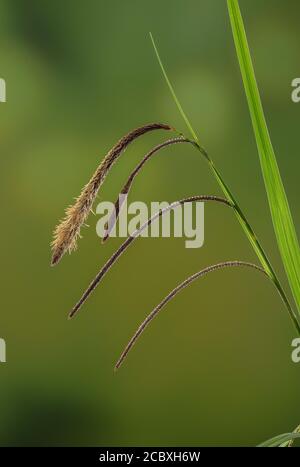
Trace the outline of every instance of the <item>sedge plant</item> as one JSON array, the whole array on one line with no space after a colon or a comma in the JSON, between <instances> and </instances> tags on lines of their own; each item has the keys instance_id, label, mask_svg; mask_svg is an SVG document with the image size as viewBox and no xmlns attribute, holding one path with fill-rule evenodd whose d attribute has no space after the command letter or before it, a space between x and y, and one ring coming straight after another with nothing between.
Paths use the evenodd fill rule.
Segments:
<instances>
[{"instance_id":1,"label":"sedge plant","mask_svg":"<svg viewBox=\"0 0 300 467\"><path fill-rule=\"evenodd\" d=\"M143 321L125 348L117 362L115 369L119 368L142 333L168 302L193 281L217 270L235 267L247 267L259 271L271 280L280 296L298 334L300 334L300 251L296 231L268 130L256 81L238 0L227 0L230 21L255 136L266 190L274 228L281 257L293 296L295 306L292 305L262 245L240 205L207 151L203 146L199 136L194 129L176 94L161 58L155 40L150 32L150 36L157 59L169 90L188 131L188 136L165 123L155 123L142 126L125 135L108 153L80 194L74 205L67 208L65 217L54 230L52 265L56 265L67 251L75 250L81 227L85 223L101 185L113 165L129 145L139 137L155 130L173 131L178 135L158 145L148 152L130 175L119 194L127 196L135 178L141 171L147 161L165 147L183 143L191 146L205 159L224 194L224 198L210 195L197 195L172 203L169 208L160 211L133 233L125 241L100 270L69 314L69 318L73 318L113 265L145 228L169 210L174 209L181 204L198 201L207 202L211 201L226 205L232 209L258 258L260 266L240 260L231 260L209 266L187 278L170 292ZM260 446L292 446L294 439L300 437L299 426L294 432L280 435L265 442ZM108 239L122 208L119 197L115 204L115 214L107 223L103 243Z\"/></svg>"}]
</instances>

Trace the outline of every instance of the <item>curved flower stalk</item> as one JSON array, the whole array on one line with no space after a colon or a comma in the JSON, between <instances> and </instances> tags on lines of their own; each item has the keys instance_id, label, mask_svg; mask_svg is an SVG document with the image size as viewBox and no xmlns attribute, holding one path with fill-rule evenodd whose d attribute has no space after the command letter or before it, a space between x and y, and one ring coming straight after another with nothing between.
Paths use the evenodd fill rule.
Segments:
<instances>
[{"instance_id":1,"label":"curved flower stalk","mask_svg":"<svg viewBox=\"0 0 300 467\"><path fill-rule=\"evenodd\" d=\"M109 151L89 181L82 190L80 195L76 200L75 204L67 208L65 217L54 230L54 238L52 244L52 256L51 265L53 266L58 263L67 250L70 252L76 249L77 240L80 235L80 230L87 218L91 210L94 201L97 195L99 189L108 173L113 165L129 145L131 143L139 137L151 131L158 130L173 130L173 128L166 124L157 123L153 123L135 129L120 139L116 145Z\"/></svg>"},{"instance_id":2,"label":"curved flower stalk","mask_svg":"<svg viewBox=\"0 0 300 467\"><path fill-rule=\"evenodd\" d=\"M196 201L203 202L207 202L211 201L220 203L232 207L231 203L226 199L214 196L209 196L203 195L201 196L195 196L191 197L178 201L174 202L167 207L163 209L158 212L153 216L146 221L141 227L133 232L131 236L128 237L118 249L109 259L101 269L84 293L78 302L71 311L69 315L70 320L77 313L83 304L94 290L106 274L117 260L126 250L135 239L149 226L157 219L165 214L171 210L174 209L180 205Z\"/></svg>"},{"instance_id":3,"label":"curved flower stalk","mask_svg":"<svg viewBox=\"0 0 300 467\"><path fill-rule=\"evenodd\" d=\"M264 269L254 264L248 262L240 261L228 261L220 263L207 267L189 277L181 283L168 294L152 311L141 324L123 351L115 366L116 371L122 364L130 351L138 339L150 323L158 314L170 300L171 300L181 291L197 279L217 270L222 269L234 267L246 267L254 269L260 272L269 277Z\"/></svg>"},{"instance_id":4,"label":"curved flower stalk","mask_svg":"<svg viewBox=\"0 0 300 467\"><path fill-rule=\"evenodd\" d=\"M126 196L128 195L134 180L145 164L149 159L162 149L171 145L182 143L188 143L193 144L190 140L185 138L181 136L181 137L171 139L164 142L158 145L148 152L132 172L129 176L125 184L120 192L117 200L114 205L114 210L109 219L106 226L106 230L102 240L102 244L108 239L110 234L116 223L122 209L123 204ZM120 196L124 194L124 197Z\"/></svg>"}]
</instances>

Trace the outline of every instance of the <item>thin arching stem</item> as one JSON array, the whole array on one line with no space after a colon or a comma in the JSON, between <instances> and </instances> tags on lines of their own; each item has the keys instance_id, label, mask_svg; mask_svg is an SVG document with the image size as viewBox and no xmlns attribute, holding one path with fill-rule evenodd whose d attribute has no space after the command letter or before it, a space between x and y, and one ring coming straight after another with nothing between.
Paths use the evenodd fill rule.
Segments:
<instances>
[{"instance_id":1,"label":"thin arching stem","mask_svg":"<svg viewBox=\"0 0 300 467\"><path fill-rule=\"evenodd\" d=\"M114 254L110 258L101 269L84 293L78 302L71 311L68 318L72 318L76 314L92 292L93 292L99 283L117 260L137 237L149 226L157 219L165 214L170 211L183 204L197 201L200 202L207 202L211 201L220 203L232 207L231 203L227 200L223 198L214 196L209 196L204 195L200 196L195 196L184 199L173 203L158 212L144 223L140 228L136 230L128 237Z\"/></svg>"},{"instance_id":2,"label":"thin arching stem","mask_svg":"<svg viewBox=\"0 0 300 467\"><path fill-rule=\"evenodd\" d=\"M158 145L146 154L129 176L120 193L114 205L114 209L107 223L106 230L102 240L103 243L108 239L110 234L116 223L122 208L125 198L129 193L133 182L135 178L149 159L156 154L162 149L169 146L182 143L188 143L193 144L190 140L183 137L178 137L176 138L170 139Z\"/></svg>"},{"instance_id":3,"label":"thin arching stem","mask_svg":"<svg viewBox=\"0 0 300 467\"><path fill-rule=\"evenodd\" d=\"M226 268L231 267L247 267L255 269L261 272L268 277L268 275L264 269L254 264L246 262L240 261L227 261L210 266L200 271L189 277L170 292L152 311L141 324L133 336L128 343L121 355L115 366L115 371L120 367L137 340L141 335L149 324L153 320L169 301L173 299L177 294L197 279L217 270Z\"/></svg>"}]
</instances>

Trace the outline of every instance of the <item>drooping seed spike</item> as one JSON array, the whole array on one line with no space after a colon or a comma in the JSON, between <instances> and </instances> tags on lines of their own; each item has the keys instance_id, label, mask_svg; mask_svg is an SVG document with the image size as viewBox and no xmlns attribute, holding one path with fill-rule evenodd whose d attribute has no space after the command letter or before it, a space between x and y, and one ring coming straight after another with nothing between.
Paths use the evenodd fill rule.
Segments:
<instances>
[{"instance_id":1,"label":"drooping seed spike","mask_svg":"<svg viewBox=\"0 0 300 467\"><path fill-rule=\"evenodd\" d=\"M109 151L89 181L82 190L80 195L76 200L74 205L70 206L66 209L65 217L54 230L52 246L52 256L51 265L53 266L58 263L67 250L70 252L76 248L77 240L79 237L81 227L84 223L88 216L99 189L112 166L128 146L128 145L139 137L151 131L158 130L174 130L169 125L160 123L153 123L135 129L120 139L116 145Z\"/></svg>"}]
</instances>

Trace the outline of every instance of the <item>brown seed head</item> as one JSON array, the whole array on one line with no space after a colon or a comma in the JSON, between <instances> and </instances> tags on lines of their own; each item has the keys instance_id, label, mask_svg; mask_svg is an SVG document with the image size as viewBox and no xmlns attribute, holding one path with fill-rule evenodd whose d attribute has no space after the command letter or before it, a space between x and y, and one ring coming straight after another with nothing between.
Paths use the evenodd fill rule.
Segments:
<instances>
[{"instance_id":1,"label":"brown seed head","mask_svg":"<svg viewBox=\"0 0 300 467\"><path fill-rule=\"evenodd\" d=\"M87 218L99 189L112 166L129 144L139 137L151 131L160 129L167 130L174 129L168 125L159 123L153 123L138 128L132 131L119 140L119 141L108 153L88 183L84 187L80 195L76 200L75 204L67 208L65 217L54 230L54 238L52 244L52 258L51 265L56 265L62 257L66 251L72 252L76 248L77 240L80 235L80 228Z\"/></svg>"}]
</instances>

